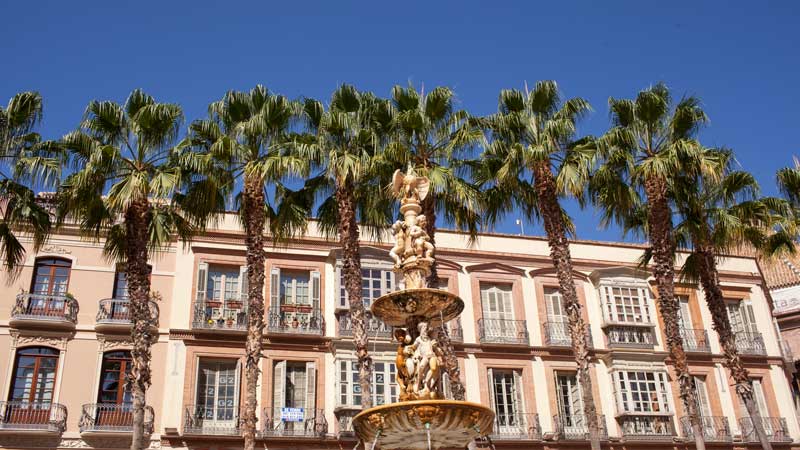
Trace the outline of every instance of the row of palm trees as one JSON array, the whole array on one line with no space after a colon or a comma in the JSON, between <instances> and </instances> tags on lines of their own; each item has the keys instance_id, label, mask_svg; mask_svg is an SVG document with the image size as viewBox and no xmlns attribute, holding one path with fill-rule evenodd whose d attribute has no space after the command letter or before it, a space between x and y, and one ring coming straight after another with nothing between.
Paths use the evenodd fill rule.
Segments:
<instances>
[{"instance_id":1,"label":"row of palm trees","mask_svg":"<svg viewBox=\"0 0 800 450\"><path fill-rule=\"evenodd\" d=\"M335 91L327 105L312 99L291 100L260 85L248 92L231 91L208 107L208 117L192 122L182 138L183 113L178 105L160 102L138 89L122 105L109 101L91 101L77 130L57 140L45 141L35 131L42 118L42 98L31 91L15 95L0 112L0 191L0 257L9 272L18 271L25 257L24 234L36 252L58 226L77 226L82 234L104 241L108 259L125 263L132 315L133 365L129 380L133 395L134 427L132 450L143 448L145 394L150 384L150 348L155 339L149 325L150 280L147 260L176 239L189 240L231 209L237 210L245 233L249 322L246 346L245 397L242 426L246 450L255 448L257 384L263 339L265 248L304 233L310 216L316 216L320 230L341 244L344 284L349 300L364 408L371 406L372 364L368 350L364 304L361 299L360 232L377 238L396 213L388 186L392 171L410 164L431 180L431 192L422 205L431 239L435 240L437 216L476 237L479 229L489 229L513 210L543 223L565 305L592 448L599 449L600 436L591 385L588 335L575 288L569 243L574 227L560 202L572 197L601 211L603 225L617 224L626 232L638 233L650 243L641 262L653 272L659 306L683 404L692 424L697 448L704 449L703 434L678 322L675 280L681 277L701 284L737 392L750 413L763 448L771 448L755 404L751 382L738 354L722 296L716 264L720 256L748 244L764 254L793 250L800 199L800 165L780 170L777 178L785 198L760 197L754 177L736 167L731 150L704 147L696 136L707 120L698 99L687 96L675 102L664 84L652 85L632 99L609 99L612 125L601 137L579 136L577 124L592 109L586 99L563 99L555 81L541 81L531 89L501 91L497 113L479 118L457 108L453 91L440 87L427 92L397 85L386 99L344 84ZM465 395L455 357L449 351L446 366L456 400ZM34 188L56 191L50 202L37 201ZM676 249L689 251L679 274L675 271ZM445 329L440 334L441 346L452 348ZM439 281L435 269L428 282Z\"/></svg>"}]
</instances>

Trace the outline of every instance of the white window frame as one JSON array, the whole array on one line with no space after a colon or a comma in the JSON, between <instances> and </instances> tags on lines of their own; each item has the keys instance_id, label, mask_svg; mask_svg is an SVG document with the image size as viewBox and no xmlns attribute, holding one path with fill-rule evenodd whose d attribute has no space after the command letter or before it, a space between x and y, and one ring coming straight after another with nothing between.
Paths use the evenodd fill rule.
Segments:
<instances>
[{"instance_id":1,"label":"white window frame","mask_svg":"<svg viewBox=\"0 0 800 450\"><path fill-rule=\"evenodd\" d=\"M671 388L668 375L665 371L626 369L619 369L612 372L618 412L621 415L653 415L658 416L673 415L674 411L671 400ZM642 383L648 384L652 383L656 390L638 390ZM649 410L637 410L636 403L651 405ZM646 393L651 398L648 400L642 400L642 393ZM634 400L634 393L639 393L639 400ZM636 390L632 389L632 383L637 383ZM651 407L655 403L657 410ZM647 379L652 374L652 380ZM656 398L652 399L654 394Z\"/></svg>"},{"instance_id":2,"label":"white window frame","mask_svg":"<svg viewBox=\"0 0 800 450\"><path fill-rule=\"evenodd\" d=\"M364 301L365 307L369 307L372 301L378 298L371 295L368 297L363 297L363 281L364 279L363 274L365 270L376 271L381 271L381 277L380 296L385 295L396 290L397 287L395 274L391 265L375 262L366 261L362 260L362 297ZM337 309L349 309L349 303L347 293L344 285L343 274L341 270L341 263L337 262L335 272L337 299ZM370 280L375 280L371 277Z\"/></svg>"},{"instance_id":3,"label":"white window frame","mask_svg":"<svg viewBox=\"0 0 800 450\"><path fill-rule=\"evenodd\" d=\"M216 413L219 400L217 397L218 393L215 389L219 387L219 371L215 376L215 386L214 399L215 405L213 411L213 418L200 417L204 425L208 424L214 427L221 426L234 426L239 416L241 377L241 364L239 360L222 358L206 357L198 357L196 361L196 368L194 388L194 399L195 409L206 406L200 404L200 371L204 363L211 364L215 364L225 363L234 365L234 391L232 408L234 416L233 420L216 419Z\"/></svg>"},{"instance_id":4,"label":"white window frame","mask_svg":"<svg viewBox=\"0 0 800 450\"><path fill-rule=\"evenodd\" d=\"M357 360L354 358L340 358L336 360L336 377L337 383L336 396L336 404L341 407L346 407L359 408L360 404L356 403L354 399L355 395L354 386L360 387L358 376L358 370L356 366ZM378 364L384 364L384 369L382 373L377 370L373 370L373 380L371 392L374 406L391 403L398 401L398 387L396 381L396 366L394 361L381 359L377 359L373 361L373 369ZM378 398L377 390L378 380L382 375L383 381L381 384L385 387L382 399ZM345 379L342 379L343 372Z\"/></svg>"},{"instance_id":5,"label":"white window frame","mask_svg":"<svg viewBox=\"0 0 800 450\"><path fill-rule=\"evenodd\" d=\"M600 284L600 291L604 304L603 313L606 323L613 324L647 326L654 326L654 312L651 307L651 301L650 288L646 284L605 282ZM617 300L623 297L635 299L639 305L626 305L622 303L622 309L638 307L640 311L638 321L635 317L629 320L627 316L634 315L633 312L624 312L620 315L617 310L618 305ZM614 295L614 289L629 290L629 293L636 292L636 296Z\"/></svg>"},{"instance_id":6,"label":"white window frame","mask_svg":"<svg viewBox=\"0 0 800 450\"><path fill-rule=\"evenodd\" d=\"M481 302L481 307L483 318L490 319L515 320L513 289L513 283L481 282L479 287ZM495 302L502 302L503 306L503 311L489 311L489 295L495 294Z\"/></svg>"}]
</instances>

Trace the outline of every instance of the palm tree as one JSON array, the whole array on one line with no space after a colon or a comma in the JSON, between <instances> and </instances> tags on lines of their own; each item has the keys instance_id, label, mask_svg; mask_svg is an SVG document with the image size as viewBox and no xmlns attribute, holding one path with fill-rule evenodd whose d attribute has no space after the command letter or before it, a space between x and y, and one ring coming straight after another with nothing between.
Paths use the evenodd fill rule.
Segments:
<instances>
[{"instance_id":1,"label":"palm tree","mask_svg":"<svg viewBox=\"0 0 800 450\"><path fill-rule=\"evenodd\" d=\"M194 148L197 152L187 154L188 162L203 174L209 192L232 192L236 183L242 179L242 189L237 203L240 219L245 231L247 274L248 331L246 345L245 384L245 405L242 421L244 448L250 450L254 448L256 431L259 366L262 355L264 319L265 246L265 226L269 225L273 242L304 230L312 198L286 188L281 182L288 176L306 176L309 166L305 160L289 153L287 144L292 124L302 112L301 104L270 92L263 86L259 85L249 92L230 91L220 100L209 105L209 119L192 122L189 135L181 145ZM266 191L268 187L275 189L277 207L267 201Z\"/></svg>"},{"instance_id":2,"label":"palm tree","mask_svg":"<svg viewBox=\"0 0 800 450\"><path fill-rule=\"evenodd\" d=\"M460 228L468 230L472 238L476 237L481 220L479 211L480 193L475 186L457 174L458 158L483 140L483 134L465 110L455 110L455 95L449 88L438 87L427 93L420 94L411 86L405 88L398 85L392 89L392 102L396 112L393 136L385 150L380 156L390 168L403 168L411 164L420 176L428 177L430 181L430 191L422 203L422 213L427 219L425 227L431 242L435 244L435 236L437 212L441 211L445 218ZM445 355L445 364L449 379L452 396L457 400L464 400L465 391L460 378L460 368L444 323L437 334L439 343ZM439 282L438 271L434 262L428 281L429 286L437 287Z\"/></svg>"},{"instance_id":3,"label":"palm tree","mask_svg":"<svg viewBox=\"0 0 800 450\"><path fill-rule=\"evenodd\" d=\"M652 269L658 291L657 302L664 324L667 346L674 363L680 389L680 396L693 426L697 449L704 449L704 443L697 412L692 379L689 373L678 322L678 304L674 294L675 272L673 262L675 246L669 190L669 186L674 177L684 169L683 162L697 158L698 146L692 138L707 119L696 98L687 96L674 105L668 90L664 84L658 84L640 92L635 100L609 98L613 127L596 142L599 154L605 160L593 175L590 187L594 201L604 213L604 224L614 220L626 226L637 220L645 224L652 254ZM705 175L714 175L709 167L700 166ZM644 217L632 217L632 212L643 211ZM643 209L638 207L643 203L642 195L646 202Z\"/></svg>"},{"instance_id":4,"label":"palm tree","mask_svg":"<svg viewBox=\"0 0 800 450\"><path fill-rule=\"evenodd\" d=\"M794 160L794 167L788 167L781 169L777 172L777 177L778 185L781 191L795 208L800 208L800 159L796 158Z\"/></svg>"},{"instance_id":5,"label":"palm tree","mask_svg":"<svg viewBox=\"0 0 800 450\"><path fill-rule=\"evenodd\" d=\"M675 234L679 246L692 249L683 266L682 274L686 279L695 282L699 279L712 317L713 326L719 337L725 359L725 364L735 382L735 389L747 410L763 448L772 449L760 417L748 371L743 365L736 344L736 337L732 331L720 282L717 261L718 255L734 252L744 244L768 253L774 251L776 245L780 245L781 236L771 232L773 228L788 211L788 206L778 198L758 198L758 184L752 175L746 172L730 170L733 153L725 150L707 149L705 153L708 160L717 160L723 171L721 179L713 179L695 174L683 174L675 179L672 189L678 214L681 220L676 226Z\"/></svg>"},{"instance_id":6,"label":"palm tree","mask_svg":"<svg viewBox=\"0 0 800 450\"><path fill-rule=\"evenodd\" d=\"M180 203L189 191L183 191L191 177L187 171L177 165L172 145L176 140L183 117L181 109L177 104L159 103L141 90L133 90L123 106L111 101L93 101L89 103L79 129L65 136L60 143L69 153L74 172L64 182L58 195L59 221L75 222L83 233L97 239L106 237L104 252L110 260L124 262L127 279L132 323L132 369L127 379L133 396L133 417L132 450L146 448L144 422L146 392L151 383L151 346L158 337L151 332L154 322L148 304L151 294L148 261L152 253L167 248L175 235L182 239L189 239L203 224L202 211L181 209Z\"/></svg>"},{"instance_id":7,"label":"palm tree","mask_svg":"<svg viewBox=\"0 0 800 450\"><path fill-rule=\"evenodd\" d=\"M482 156L483 173L477 177L482 184L489 186L487 200L490 204L491 216L496 216L516 205L532 218L540 218L543 222L565 309L568 315L568 327L577 366L577 377L581 386L585 417L590 432L592 448L600 449L597 418L590 375L589 338L587 327L581 313L582 307L579 301L573 277L573 270L567 234L573 229L560 204L560 197L566 195L581 196L591 163L590 152L584 151L575 139L577 121L590 111L590 105L582 97L563 100L554 81L540 81L532 91L504 90L500 93L498 113L485 119L492 140ZM527 181L532 175L532 182Z\"/></svg>"},{"instance_id":8,"label":"palm tree","mask_svg":"<svg viewBox=\"0 0 800 450\"><path fill-rule=\"evenodd\" d=\"M0 191L0 257L6 270L14 275L18 274L17 270L25 258L25 249L19 238L19 233L31 236L34 252L38 251L47 239L52 227L50 215L45 205L38 201L31 186L37 184L48 186L58 181L60 162L57 154L42 144L40 135L33 130L41 122L43 113L42 99L38 92L22 92L11 98L5 107L0 106Z\"/></svg>"},{"instance_id":9,"label":"palm tree","mask_svg":"<svg viewBox=\"0 0 800 450\"><path fill-rule=\"evenodd\" d=\"M393 111L390 103L367 92L360 92L350 85L345 84L334 90L328 110L317 100L306 99L304 107L306 121L312 134L294 142L298 153L319 165L321 173L307 182L307 186L326 197L318 209L322 232L337 235L342 249L342 274L349 303L362 397L362 408L366 409L372 406L372 361L368 351L368 337L365 326L365 308L362 298L362 281L358 222L377 235L391 218L391 210L387 207L377 174L375 156L385 142L393 120Z\"/></svg>"}]
</instances>

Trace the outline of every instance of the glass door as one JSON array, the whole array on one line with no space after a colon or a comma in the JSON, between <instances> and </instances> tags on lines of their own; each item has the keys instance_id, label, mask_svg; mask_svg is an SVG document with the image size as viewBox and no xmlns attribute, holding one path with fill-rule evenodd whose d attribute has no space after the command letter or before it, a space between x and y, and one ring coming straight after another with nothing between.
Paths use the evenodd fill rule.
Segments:
<instances>
[{"instance_id":1,"label":"glass door","mask_svg":"<svg viewBox=\"0 0 800 450\"><path fill-rule=\"evenodd\" d=\"M585 419L583 401L581 394L581 390L577 380L576 374L557 374L557 392L559 412L563 429L563 433L568 436L582 435L588 432L587 423Z\"/></svg>"},{"instance_id":2,"label":"glass door","mask_svg":"<svg viewBox=\"0 0 800 450\"><path fill-rule=\"evenodd\" d=\"M29 347L18 350L13 375L12 385L9 399L11 404L7 410L5 420L11 423L42 424L49 420L50 408L53 397L59 355L59 351L45 347Z\"/></svg>"},{"instance_id":3,"label":"glass door","mask_svg":"<svg viewBox=\"0 0 800 450\"><path fill-rule=\"evenodd\" d=\"M198 415L203 423L203 427L218 428L234 428L238 426L238 373L236 361L201 361L199 367L197 401Z\"/></svg>"}]
</instances>

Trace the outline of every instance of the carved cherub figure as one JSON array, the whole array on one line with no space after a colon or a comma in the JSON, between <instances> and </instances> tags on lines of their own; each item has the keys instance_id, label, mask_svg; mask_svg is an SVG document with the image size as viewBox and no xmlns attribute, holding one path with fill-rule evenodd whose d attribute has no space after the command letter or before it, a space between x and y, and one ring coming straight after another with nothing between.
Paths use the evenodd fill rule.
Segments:
<instances>
[{"instance_id":1,"label":"carved cherub figure","mask_svg":"<svg viewBox=\"0 0 800 450\"><path fill-rule=\"evenodd\" d=\"M399 396L401 401L411 399L413 393L414 359L415 346L413 345L411 336L405 329L397 328L394 332L394 336L398 343L396 359L397 375L397 381L399 389Z\"/></svg>"},{"instance_id":2,"label":"carved cherub figure","mask_svg":"<svg viewBox=\"0 0 800 450\"><path fill-rule=\"evenodd\" d=\"M433 244L430 242L430 238L424 227L426 226L427 220L425 215L419 215L416 219L416 224L410 227L409 232L409 236L412 241L413 249L414 254L419 258L424 258L428 259L433 258L434 248Z\"/></svg>"},{"instance_id":3,"label":"carved cherub figure","mask_svg":"<svg viewBox=\"0 0 800 450\"><path fill-rule=\"evenodd\" d=\"M419 335L414 343L414 360L416 367L415 380L415 390L420 398L433 398L440 373L440 365L438 345L436 341L431 337L427 322L422 322L418 324Z\"/></svg>"},{"instance_id":4,"label":"carved cherub figure","mask_svg":"<svg viewBox=\"0 0 800 450\"><path fill-rule=\"evenodd\" d=\"M393 191L395 195L401 199L401 204L405 204L411 201L421 202L427 195L429 187L429 179L426 177L419 177L410 163L407 172L403 173L400 169L396 170L393 176Z\"/></svg>"},{"instance_id":5,"label":"carved cherub figure","mask_svg":"<svg viewBox=\"0 0 800 450\"><path fill-rule=\"evenodd\" d=\"M390 256L395 261L395 267L399 268L402 263L404 252L406 245L407 234L406 231L406 225L404 221L398 220L392 225L391 229L395 239L395 244L389 252Z\"/></svg>"}]
</instances>

